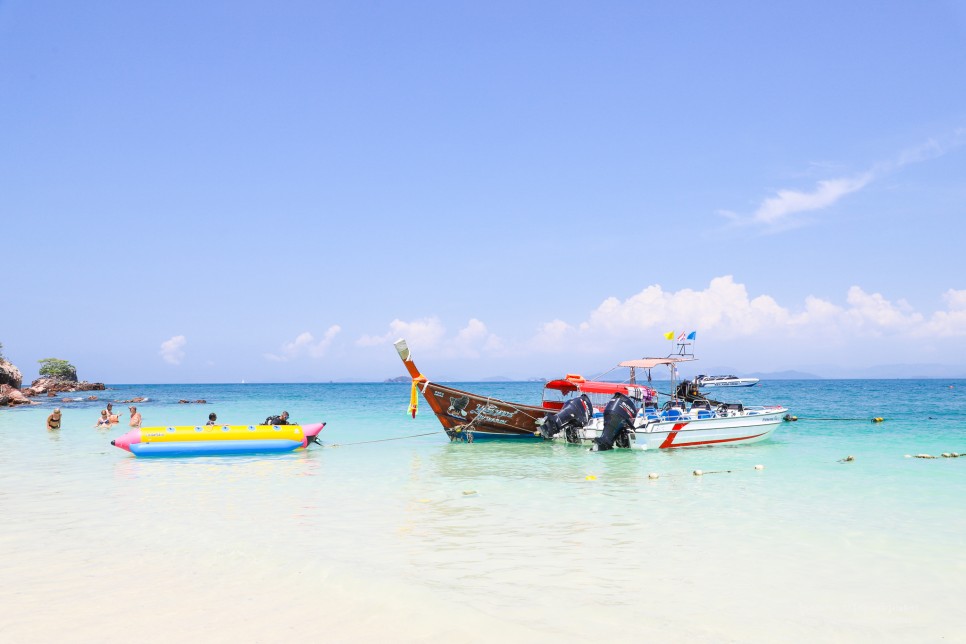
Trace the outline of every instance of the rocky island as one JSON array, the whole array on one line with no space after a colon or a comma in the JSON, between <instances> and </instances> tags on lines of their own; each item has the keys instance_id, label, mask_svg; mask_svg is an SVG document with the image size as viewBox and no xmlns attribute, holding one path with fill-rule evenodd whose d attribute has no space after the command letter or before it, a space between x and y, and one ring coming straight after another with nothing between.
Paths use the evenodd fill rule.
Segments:
<instances>
[{"instance_id":1,"label":"rocky island","mask_svg":"<svg viewBox=\"0 0 966 644\"><path fill-rule=\"evenodd\" d=\"M36 404L28 398L43 395L52 397L59 393L82 391L94 391L105 390L105 384L78 381L76 368L67 361L55 358L46 358L39 361L42 365L39 371L40 377L33 381L29 387L22 388L22 371L0 355L0 407L28 404Z\"/></svg>"}]
</instances>

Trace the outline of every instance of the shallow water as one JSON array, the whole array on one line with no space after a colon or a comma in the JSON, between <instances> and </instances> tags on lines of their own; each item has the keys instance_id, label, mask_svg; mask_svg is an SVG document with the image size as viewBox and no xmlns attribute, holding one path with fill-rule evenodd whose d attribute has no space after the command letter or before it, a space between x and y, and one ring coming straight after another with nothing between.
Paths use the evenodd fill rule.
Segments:
<instances>
[{"instance_id":1,"label":"shallow water","mask_svg":"<svg viewBox=\"0 0 966 644\"><path fill-rule=\"evenodd\" d=\"M904 454L966 452L966 381L889 381L779 381L713 394L725 400L784 405L802 420L782 425L770 441L754 445L673 451L596 453L564 444L449 443L424 403L415 421L406 415L409 386L388 384L219 385L124 385L99 394L99 402L62 403L64 428L48 433L43 423L54 404L0 411L0 577L0 640L167 640L175 632L216 641L328 640L463 641L637 640L643 635L706 640L963 640L956 617L966 596L962 501L966 486L966 458L923 460ZM328 421L321 447L286 455L139 460L109 444L127 425L100 431L92 427L104 400L148 396L139 406L145 425L201 424L213 410L223 423L253 424L285 408L300 422ZM518 402L537 402L539 383L473 383L461 387ZM178 405L181 399L207 399L208 405Z\"/></svg>"}]
</instances>

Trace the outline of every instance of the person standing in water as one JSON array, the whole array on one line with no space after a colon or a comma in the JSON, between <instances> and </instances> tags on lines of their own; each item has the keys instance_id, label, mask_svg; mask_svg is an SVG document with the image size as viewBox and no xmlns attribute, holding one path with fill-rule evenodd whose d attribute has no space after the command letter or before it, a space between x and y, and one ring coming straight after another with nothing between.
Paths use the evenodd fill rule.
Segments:
<instances>
[{"instance_id":1,"label":"person standing in water","mask_svg":"<svg viewBox=\"0 0 966 644\"><path fill-rule=\"evenodd\" d=\"M217 417L215 413L210 413L206 425L209 426L217 425Z\"/></svg>"},{"instance_id":2,"label":"person standing in water","mask_svg":"<svg viewBox=\"0 0 966 644\"><path fill-rule=\"evenodd\" d=\"M107 409L101 411L100 416L95 425L95 428L108 428L111 424Z\"/></svg>"},{"instance_id":3,"label":"person standing in water","mask_svg":"<svg viewBox=\"0 0 966 644\"><path fill-rule=\"evenodd\" d=\"M61 411L59 408L55 408L52 413L48 416L46 425L48 430L60 429L61 425Z\"/></svg>"},{"instance_id":4,"label":"person standing in water","mask_svg":"<svg viewBox=\"0 0 966 644\"><path fill-rule=\"evenodd\" d=\"M137 410L138 409L134 406L129 407L130 415L130 420L129 425L133 428L140 428L142 420L141 415Z\"/></svg>"}]
</instances>

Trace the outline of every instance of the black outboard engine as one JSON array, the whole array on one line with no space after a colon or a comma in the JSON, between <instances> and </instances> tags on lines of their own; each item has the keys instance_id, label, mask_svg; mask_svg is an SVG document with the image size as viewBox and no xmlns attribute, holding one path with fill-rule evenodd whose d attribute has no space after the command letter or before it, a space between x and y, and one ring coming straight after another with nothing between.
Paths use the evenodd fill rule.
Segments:
<instances>
[{"instance_id":1,"label":"black outboard engine","mask_svg":"<svg viewBox=\"0 0 966 644\"><path fill-rule=\"evenodd\" d=\"M604 451L612 449L615 443L620 447L630 447L627 430L633 428L633 423L637 413L637 409L633 400L623 394L616 393L604 409L604 427L600 436L594 439L593 449L597 451Z\"/></svg>"},{"instance_id":2,"label":"black outboard engine","mask_svg":"<svg viewBox=\"0 0 966 644\"><path fill-rule=\"evenodd\" d=\"M547 417L544 422L539 428L541 434L545 439L549 439L564 430L568 441L572 443L579 442L578 430L588 423L593 414L592 404L586 393L567 402L557 414Z\"/></svg>"}]
</instances>

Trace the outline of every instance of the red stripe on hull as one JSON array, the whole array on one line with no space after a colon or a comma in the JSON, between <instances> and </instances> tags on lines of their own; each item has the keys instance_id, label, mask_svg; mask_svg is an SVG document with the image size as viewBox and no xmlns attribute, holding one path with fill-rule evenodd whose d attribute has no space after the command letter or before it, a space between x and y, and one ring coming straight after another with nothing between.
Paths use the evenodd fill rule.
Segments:
<instances>
[{"instance_id":1,"label":"red stripe on hull","mask_svg":"<svg viewBox=\"0 0 966 644\"><path fill-rule=\"evenodd\" d=\"M663 442L659 448L664 449L671 447L675 447L672 444L677 432L686 426L689 422L685 422L681 423L676 423L673 427L671 431Z\"/></svg>"},{"instance_id":2,"label":"red stripe on hull","mask_svg":"<svg viewBox=\"0 0 966 644\"><path fill-rule=\"evenodd\" d=\"M702 441L697 441L685 443L673 444L670 443L676 433L677 429L676 427L660 447L661 449L694 446L748 440L762 436L769 432L763 432L759 434L746 437L731 438Z\"/></svg>"}]
</instances>

